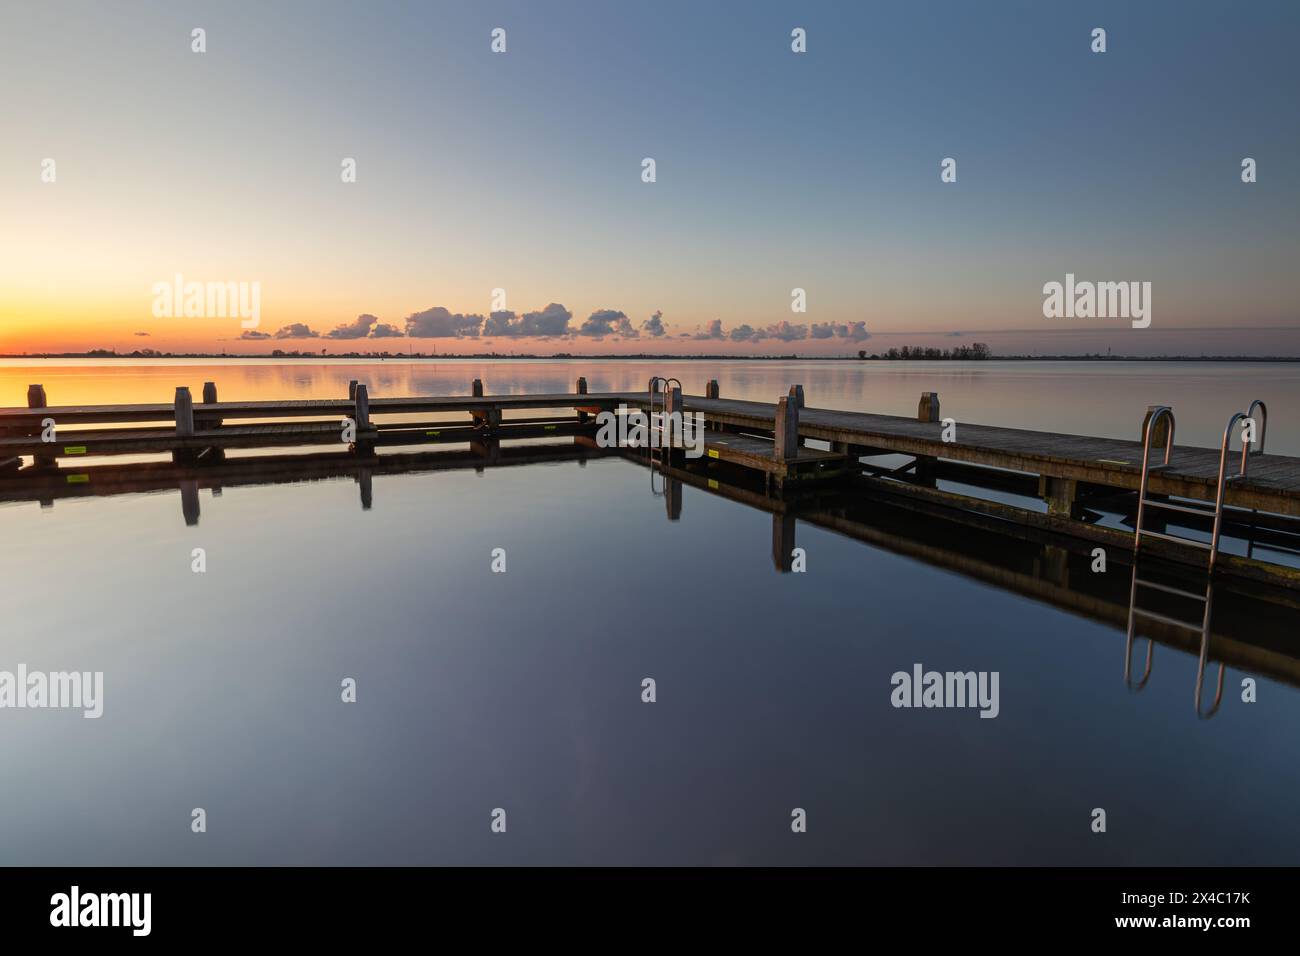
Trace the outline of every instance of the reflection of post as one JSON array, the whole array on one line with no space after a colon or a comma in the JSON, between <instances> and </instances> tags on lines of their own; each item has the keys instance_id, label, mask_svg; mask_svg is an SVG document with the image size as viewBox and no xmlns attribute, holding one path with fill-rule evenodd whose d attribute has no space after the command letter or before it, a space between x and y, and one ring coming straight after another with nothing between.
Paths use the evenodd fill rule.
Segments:
<instances>
[{"instance_id":1,"label":"reflection of post","mask_svg":"<svg viewBox=\"0 0 1300 956\"><path fill-rule=\"evenodd\" d=\"M665 478L664 493L667 514L670 521L680 521L682 509L682 481L672 478Z\"/></svg>"},{"instance_id":2,"label":"reflection of post","mask_svg":"<svg viewBox=\"0 0 1300 956\"><path fill-rule=\"evenodd\" d=\"M792 568L792 553L796 545L796 520L793 514L777 512L772 515L772 557L775 568L782 573L789 573Z\"/></svg>"},{"instance_id":3,"label":"reflection of post","mask_svg":"<svg viewBox=\"0 0 1300 956\"><path fill-rule=\"evenodd\" d=\"M363 468L359 471L357 480L359 484L361 505L363 510L370 510L373 502L372 473L371 469L367 468Z\"/></svg>"},{"instance_id":4,"label":"reflection of post","mask_svg":"<svg viewBox=\"0 0 1300 956\"><path fill-rule=\"evenodd\" d=\"M1064 588L1069 585L1069 553L1066 549L1053 545L1045 545L1041 561L1041 576L1054 584Z\"/></svg>"},{"instance_id":5,"label":"reflection of post","mask_svg":"<svg viewBox=\"0 0 1300 956\"><path fill-rule=\"evenodd\" d=\"M198 526L200 515L200 505L197 480L183 480L179 484L184 519L187 526Z\"/></svg>"},{"instance_id":6,"label":"reflection of post","mask_svg":"<svg viewBox=\"0 0 1300 956\"><path fill-rule=\"evenodd\" d=\"M481 435L469 440L469 447L489 464L497 464L500 460L501 447L499 439L490 435Z\"/></svg>"}]
</instances>

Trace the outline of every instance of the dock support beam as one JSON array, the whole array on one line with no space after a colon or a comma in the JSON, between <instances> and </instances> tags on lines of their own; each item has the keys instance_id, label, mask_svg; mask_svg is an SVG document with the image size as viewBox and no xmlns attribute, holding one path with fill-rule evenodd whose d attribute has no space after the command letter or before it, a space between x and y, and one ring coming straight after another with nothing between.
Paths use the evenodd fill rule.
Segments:
<instances>
[{"instance_id":1,"label":"dock support beam","mask_svg":"<svg viewBox=\"0 0 1300 956\"><path fill-rule=\"evenodd\" d=\"M1074 517L1078 493L1078 480L1049 476L1039 476L1039 495L1048 505L1049 514L1062 517Z\"/></svg>"},{"instance_id":2,"label":"dock support beam","mask_svg":"<svg viewBox=\"0 0 1300 956\"><path fill-rule=\"evenodd\" d=\"M357 383L354 399L353 417L357 435L352 449L359 454L369 456L374 454L374 436L369 434L372 430L369 405L368 386L364 383Z\"/></svg>"},{"instance_id":3,"label":"dock support beam","mask_svg":"<svg viewBox=\"0 0 1300 956\"><path fill-rule=\"evenodd\" d=\"M484 397L484 389L482 380L475 378L472 383L472 397Z\"/></svg>"},{"instance_id":4,"label":"dock support beam","mask_svg":"<svg viewBox=\"0 0 1300 956\"><path fill-rule=\"evenodd\" d=\"M706 384L705 397L711 399L720 399L720 391L718 379L713 380L709 380Z\"/></svg>"},{"instance_id":5,"label":"dock support beam","mask_svg":"<svg viewBox=\"0 0 1300 956\"><path fill-rule=\"evenodd\" d=\"M917 421L937 424L940 420L940 404L937 392L923 392L918 405Z\"/></svg>"},{"instance_id":6,"label":"dock support beam","mask_svg":"<svg viewBox=\"0 0 1300 956\"><path fill-rule=\"evenodd\" d=\"M202 403L206 405L216 404L218 400L217 388L214 382L205 382L202 391ZM201 431L214 429L220 427L223 421L219 418L208 416L200 416L196 421L196 428Z\"/></svg>"},{"instance_id":7,"label":"dock support beam","mask_svg":"<svg viewBox=\"0 0 1300 956\"><path fill-rule=\"evenodd\" d=\"M350 380L349 383L348 397L349 401L354 401L356 396L357 387L359 383L358 380Z\"/></svg>"},{"instance_id":8,"label":"dock support beam","mask_svg":"<svg viewBox=\"0 0 1300 956\"><path fill-rule=\"evenodd\" d=\"M789 392L789 396L792 404L796 404L799 409L805 408L804 393L803 388L801 384L791 385Z\"/></svg>"}]
</instances>

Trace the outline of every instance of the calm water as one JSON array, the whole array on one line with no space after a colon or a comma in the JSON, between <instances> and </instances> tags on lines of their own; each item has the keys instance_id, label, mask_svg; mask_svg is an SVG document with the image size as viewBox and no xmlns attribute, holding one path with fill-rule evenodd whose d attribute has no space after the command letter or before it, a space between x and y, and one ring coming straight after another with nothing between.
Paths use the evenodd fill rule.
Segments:
<instances>
[{"instance_id":1,"label":"calm water","mask_svg":"<svg viewBox=\"0 0 1300 956\"><path fill-rule=\"evenodd\" d=\"M1300 694L1287 683L1259 676L1257 703L1241 703L1241 679L1258 673L1228 668L1223 708L1209 721L1192 712L1197 656L1159 645L1149 686L1135 695L1123 683L1123 630L907 552L837 533L810 519L795 522L808 572L782 575L772 566L773 516L688 485L675 522L639 464L611 457L588 462L375 476L367 511L351 478L202 491L200 522L184 524L177 491L0 505L1 669L104 671L104 717L86 721L78 711L0 709L0 863L405 863L960 863L1296 864L1300 839L1292 820L1300 779L1295 753ZM24 405L27 383L43 382L53 404L170 400L176 385L216 381L223 399L345 396L350 377L368 381L373 396L466 392L476 376L493 392L569 391L581 373L594 391L641 388L650 374L677 375L691 393L718 377L723 396L772 400L800 381L812 406L913 414L921 390L939 391L944 413L960 420L1134 438L1148 403L1174 405L1181 442L1215 445L1228 415L1258 396L1273 410L1268 450L1300 455L1300 375L1289 365L750 363L153 363L134 366L0 362L0 405ZM970 709L894 709L889 675L920 662L926 669L1000 672L1000 716L989 721ZM1297 654L1295 619L1272 609L1258 619L1277 652ZM1248 638L1257 626L1248 601L1221 604L1233 632ZM868 512L863 525L907 532L910 522ZM208 833L190 833L191 808L207 810ZM790 833L793 807L807 810L808 833ZM490 573L492 549L507 550L507 574ZM356 678L357 703L340 702L342 678ZM1107 810L1108 833L1090 832L1092 809ZM207 573L191 573L192 549L206 550ZM490 832L491 812L506 809L507 833ZM641 702L644 677L656 680L657 702ZM1128 570L1113 569L1114 589L1127 595ZM1007 568L1033 561L1007 546ZM995 546L981 560L995 572L1003 558ZM936 548L944 533L917 523ZM973 546L954 525L951 547Z\"/></svg>"}]
</instances>

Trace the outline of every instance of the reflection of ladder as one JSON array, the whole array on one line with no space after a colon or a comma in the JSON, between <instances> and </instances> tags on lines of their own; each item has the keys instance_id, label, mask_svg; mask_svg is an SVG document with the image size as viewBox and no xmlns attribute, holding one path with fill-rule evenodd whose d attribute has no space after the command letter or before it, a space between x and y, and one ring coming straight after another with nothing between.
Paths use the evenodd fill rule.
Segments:
<instances>
[{"instance_id":1,"label":"reflection of ladder","mask_svg":"<svg viewBox=\"0 0 1300 956\"><path fill-rule=\"evenodd\" d=\"M1213 598L1213 576L1207 573L1205 595L1138 577L1139 560L1135 560L1133 568L1128 619L1124 678L1127 686L1134 691L1140 691L1150 679L1155 641L1148 635L1144 672L1141 679L1135 684L1132 679L1132 654L1137 622L1141 618L1200 633L1201 640L1195 692L1195 707L1199 717L1210 718L1218 711L1222 698L1225 674L1224 664L1220 661L1214 701L1208 712L1201 709L1205 671L1208 659ZM1139 587L1203 603L1203 612L1199 622L1185 620L1140 607L1138 603Z\"/></svg>"},{"instance_id":2,"label":"reflection of ladder","mask_svg":"<svg viewBox=\"0 0 1300 956\"><path fill-rule=\"evenodd\" d=\"M650 378L648 384L648 419L651 433L662 430L664 417L669 401L669 394L675 382L678 397L682 390L681 381L675 378L665 378L657 375ZM666 492L666 484L661 483L661 488L657 490L655 482L656 465L666 464L670 460L671 448L663 449L662 461L655 455L655 444L652 440L648 449L650 464L650 478L652 495L661 496ZM658 406L658 412L656 412L656 399ZM660 416L657 420L656 414Z\"/></svg>"},{"instance_id":3,"label":"reflection of ladder","mask_svg":"<svg viewBox=\"0 0 1300 956\"><path fill-rule=\"evenodd\" d=\"M1148 417L1144 431L1142 465L1135 529L1134 551L1139 551L1144 535L1209 550L1207 569L1213 571L1219 548L1224 510L1226 483L1246 477L1249 454L1262 454L1267 420L1267 408L1261 400L1254 400L1246 412L1234 413L1224 429L1221 448L1213 510L1190 503L1175 502L1149 498L1149 477L1151 472L1169 468L1176 424L1172 409L1167 406L1156 406ZM1148 507L1214 518L1210 542L1170 534L1166 532L1144 529L1143 518ZM1236 474L1226 475L1231 433L1238 422L1249 422L1253 427L1256 406L1262 413L1257 434L1248 442L1243 435L1240 467ZM1168 419L1163 462L1158 465L1151 465L1151 446L1158 424L1164 419Z\"/></svg>"}]
</instances>

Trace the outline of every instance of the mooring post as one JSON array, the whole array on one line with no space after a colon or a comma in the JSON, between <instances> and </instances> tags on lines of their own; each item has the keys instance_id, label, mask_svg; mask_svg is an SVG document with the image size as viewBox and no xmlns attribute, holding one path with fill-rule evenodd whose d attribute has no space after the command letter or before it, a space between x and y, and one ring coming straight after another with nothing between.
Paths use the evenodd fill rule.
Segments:
<instances>
[{"instance_id":1,"label":"mooring post","mask_svg":"<svg viewBox=\"0 0 1300 956\"><path fill-rule=\"evenodd\" d=\"M1078 493L1078 480L1045 475L1039 475L1039 496L1047 503L1049 515L1069 518L1075 516Z\"/></svg>"},{"instance_id":2,"label":"mooring post","mask_svg":"<svg viewBox=\"0 0 1300 956\"><path fill-rule=\"evenodd\" d=\"M789 396L794 404L796 404L801 409L805 407L803 386L800 384L790 386Z\"/></svg>"},{"instance_id":3,"label":"mooring post","mask_svg":"<svg viewBox=\"0 0 1300 956\"><path fill-rule=\"evenodd\" d=\"M797 457L799 446L798 428L799 406L790 396L782 396L778 402L775 421L775 458L779 461L788 461Z\"/></svg>"},{"instance_id":4,"label":"mooring post","mask_svg":"<svg viewBox=\"0 0 1300 956\"><path fill-rule=\"evenodd\" d=\"M1153 453L1158 451L1160 456L1158 460L1163 461L1163 451L1168 440L1168 432L1170 420L1170 416L1164 414L1155 424L1151 438L1151 448ZM1146 432L1150 421L1155 412L1163 406L1150 405L1143 420L1141 431L1138 437L1139 442L1145 441ZM1151 462L1156 463L1157 459L1153 457Z\"/></svg>"},{"instance_id":5,"label":"mooring post","mask_svg":"<svg viewBox=\"0 0 1300 956\"><path fill-rule=\"evenodd\" d=\"M193 436L195 429L192 397L188 386L178 386L175 392L174 413L176 433L177 437L188 437Z\"/></svg>"},{"instance_id":6,"label":"mooring post","mask_svg":"<svg viewBox=\"0 0 1300 956\"><path fill-rule=\"evenodd\" d=\"M661 447L665 447L671 450L676 446L676 438L684 438L684 427L682 405L682 391L680 385L674 385L664 391L664 417L661 437L662 441ZM675 428L674 422L679 423Z\"/></svg>"},{"instance_id":7,"label":"mooring post","mask_svg":"<svg viewBox=\"0 0 1300 956\"><path fill-rule=\"evenodd\" d=\"M28 387L27 397L29 409L42 409L48 407L45 389L41 384L33 384ZM36 454L34 458L34 465L38 467L52 467L57 465L57 458L52 455ZM38 423L35 434L41 434L44 430Z\"/></svg>"},{"instance_id":8,"label":"mooring post","mask_svg":"<svg viewBox=\"0 0 1300 956\"><path fill-rule=\"evenodd\" d=\"M206 405L216 404L218 400L217 388L214 382L205 382L202 391L202 402ZM218 428L221 424L221 419L209 416L201 416L195 426L200 430L208 430Z\"/></svg>"},{"instance_id":9,"label":"mooring post","mask_svg":"<svg viewBox=\"0 0 1300 956\"><path fill-rule=\"evenodd\" d=\"M719 381L715 379L713 380L709 380L706 384L705 397L711 399L720 399Z\"/></svg>"},{"instance_id":10,"label":"mooring post","mask_svg":"<svg viewBox=\"0 0 1300 956\"><path fill-rule=\"evenodd\" d=\"M484 393L483 383L481 379L475 378L472 383L472 397L483 397Z\"/></svg>"},{"instance_id":11,"label":"mooring post","mask_svg":"<svg viewBox=\"0 0 1300 956\"><path fill-rule=\"evenodd\" d=\"M359 383L358 380L350 380L349 382L348 397L349 401L355 401L357 387Z\"/></svg>"},{"instance_id":12,"label":"mooring post","mask_svg":"<svg viewBox=\"0 0 1300 956\"><path fill-rule=\"evenodd\" d=\"M923 392L919 400L917 419L922 422L935 423L940 422L940 404L937 392Z\"/></svg>"},{"instance_id":13,"label":"mooring post","mask_svg":"<svg viewBox=\"0 0 1300 956\"><path fill-rule=\"evenodd\" d=\"M363 430L370 428L369 411L368 388L365 383L358 383L353 396L354 404L354 420L358 434Z\"/></svg>"},{"instance_id":14,"label":"mooring post","mask_svg":"<svg viewBox=\"0 0 1300 956\"><path fill-rule=\"evenodd\" d=\"M575 393L583 395L588 394L588 384L585 377L578 377L575 386ZM585 423L588 419L588 414L584 411L578 410L578 419L579 423Z\"/></svg>"}]
</instances>

